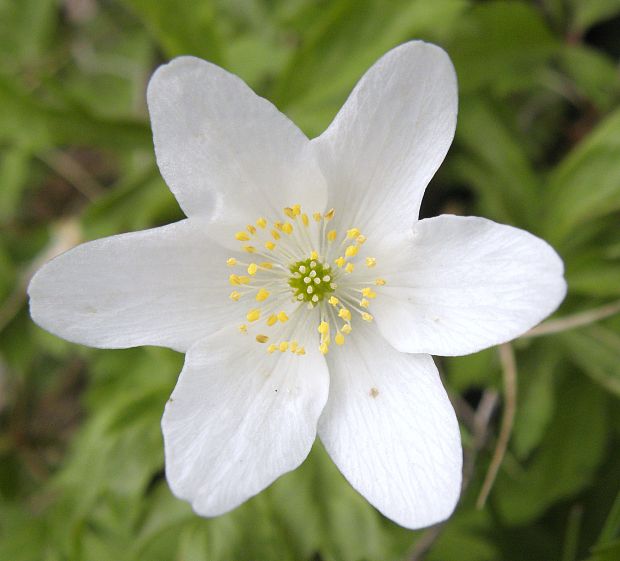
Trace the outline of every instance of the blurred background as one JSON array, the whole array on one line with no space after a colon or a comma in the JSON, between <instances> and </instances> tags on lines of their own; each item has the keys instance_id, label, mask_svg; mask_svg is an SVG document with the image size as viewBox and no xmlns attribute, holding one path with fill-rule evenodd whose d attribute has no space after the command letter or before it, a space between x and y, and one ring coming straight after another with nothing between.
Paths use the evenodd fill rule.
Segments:
<instances>
[{"instance_id":1,"label":"blurred background","mask_svg":"<svg viewBox=\"0 0 620 561\"><path fill-rule=\"evenodd\" d=\"M467 0L199 0L0 0L0 509L0 561L382 561L416 559L455 561L616 561L620 559L620 305L620 0L471 1ZM48 258L84 240L170 223L183 216L156 169L144 96L148 78L157 65L181 53L204 57L237 74L294 120L312 138L329 123L364 70L388 49L413 37L443 45L454 60L460 82L460 113L455 143L424 199L423 216L441 213L476 214L530 230L552 243L566 261L569 295L550 325L509 345L462 358L436 359L461 421L465 455L465 491L455 515L442 526L412 533L384 519L347 485L318 444L304 465L234 512L213 520L200 519L170 494L164 478L160 416L182 364L182 355L156 347L104 352L64 342L35 326L29 318L25 290L30 274Z\"/></svg>"}]
</instances>

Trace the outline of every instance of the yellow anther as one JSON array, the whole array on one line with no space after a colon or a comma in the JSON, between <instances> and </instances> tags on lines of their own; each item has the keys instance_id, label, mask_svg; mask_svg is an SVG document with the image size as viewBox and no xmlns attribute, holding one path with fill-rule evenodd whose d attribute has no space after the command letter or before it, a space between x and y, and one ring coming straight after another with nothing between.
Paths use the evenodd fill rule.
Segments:
<instances>
[{"instance_id":1,"label":"yellow anther","mask_svg":"<svg viewBox=\"0 0 620 561\"><path fill-rule=\"evenodd\" d=\"M335 341L337 345L343 345L345 341L345 338L343 334L339 331L337 331L337 333L335 337Z\"/></svg>"},{"instance_id":2,"label":"yellow anther","mask_svg":"<svg viewBox=\"0 0 620 561\"><path fill-rule=\"evenodd\" d=\"M275 230L271 230L271 234L274 240L279 240L281 236L280 235L278 231L274 229Z\"/></svg>"},{"instance_id":3,"label":"yellow anther","mask_svg":"<svg viewBox=\"0 0 620 561\"><path fill-rule=\"evenodd\" d=\"M248 253L255 253L256 249L254 246L249 245L243 247L244 251L245 251Z\"/></svg>"},{"instance_id":4,"label":"yellow anther","mask_svg":"<svg viewBox=\"0 0 620 561\"><path fill-rule=\"evenodd\" d=\"M258 227L262 228L263 229L265 228L267 224L267 220L265 218L261 217L262 218L257 219L256 223Z\"/></svg>"},{"instance_id":5,"label":"yellow anther","mask_svg":"<svg viewBox=\"0 0 620 561\"><path fill-rule=\"evenodd\" d=\"M350 324L344 324L341 329L343 333L348 334L350 334L352 330L352 328Z\"/></svg>"},{"instance_id":6,"label":"yellow anther","mask_svg":"<svg viewBox=\"0 0 620 561\"><path fill-rule=\"evenodd\" d=\"M309 224L309 219L307 214L305 213L304 212L301 216L302 221L303 225L307 227Z\"/></svg>"},{"instance_id":7,"label":"yellow anther","mask_svg":"<svg viewBox=\"0 0 620 561\"><path fill-rule=\"evenodd\" d=\"M299 216L301 213L301 205L299 204L294 204L292 207L293 212L295 216Z\"/></svg>"},{"instance_id":8,"label":"yellow anther","mask_svg":"<svg viewBox=\"0 0 620 561\"><path fill-rule=\"evenodd\" d=\"M360 230L356 228L352 228L352 229L347 230L347 238L351 239L355 238L361 234Z\"/></svg>"},{"instance_id":9,"label":"yellow anther","mask_svg":"<svg viewBox=\"0 0 620 561\"><path fill-rule=\"evenodd\" d=\"M337 236L337 232L336 230L332 230L327 233L327 237L328 241L332 242L336 240Z\"/></svg>"},{"instance_id":10,"label":"yellow anther","mask_svg":"<svg viewBox=\"0 0 620 561\"><path fill-rule=\"evenodd\" d=\"M367 299L363 298L359 303L361 307L366 308L368 308L369 304L369 302Z\"/></svg>"},{"instance_id":11,"label":"yellow anther","mask_svg":"<svg viewBox=\"0 0 620 561\"><path fill-rule=\"evenodd\" d=\"M255 297L255 301L261 302L265 300L270 296L270 292L263 288L260 288Z\"/></svg>"},{"instance_id":12,"label":"yellow anther","mask_svg":"<svg viewBox=\"0 0 620 561\"><path fill-rule=\"evenodd\" d=\"M320 222L322 217L321 213L317 212L315 212L314 214L313 212L313 217L316 222Z\"/></svg>"},{"instance_id":13,"label":"yellow anther","mask_svg":"<svg viewBox=\"0 0 620 561\"><path fill-rule=\"evenodd\" d=\"M280 311L277 315L278 320L282 323L284 323L288 321L290 319L284 311Z\"/></svg>"},{"instance_id":14,"label":"yellow anther","mask_svg":"<svg viewBox=\"0 0 620 561\"><path fill-rule=\"evenodd\" d=\"M294 353L300 356L302 356L306 354L305 349L306 348L302 346Z\"/></svg>"},{"instance_id":15,"label":"yellow anther","mask_svg":"<svg viewBox=\"0 0 620 561\"><path fill-rule=\"evenodd\" d=\"M281 353L282 352L286 352L288 349L288 343L287 341L283 341L281 342L280 342L278 347Z\"/></svg>"},{"instance_id":16,"label":"yellow anther","mask_svg":"<svg viewBox=\"0 0 620 561\"><path fill-rule=\"evenodd\" d=\"M367 267L372 268L376 266L376 258L372 257L367 257L365 261Z\"/></svg>"},{"instance_id":17,"label":"yellow anther","mask_svg":"<svg viewBox=\"0 0 620 561\"><path fill-rule=\"evenodd\" d=\"M328 299L328 303L333 306L337 306L339 303L339 299L337 298L338 297L332 296Z\"/></svg>"},{"instance_id":18,"label":"yellow anther","mask_svg":"<svg viewBox=\"0 0 620 561\"><path fill-rule=\"evenodd\" d=\"M237 277L238 283L243 285L245 284L249 284L251 280L250 277L244 276L239 276Z\"/></svg>"},{"instance_id":19,"label":"yellow anther","mask_svg":"<svg viewBox=\"0 0 620 561\"><path fill-rule=\"evenodd\" d=\"M236 259L231 257L232 258L228 258L226 262L228 266L235 266L237 262L237 260Z\"/></svg>"},{"instance_id":20,"label":"yellow anther","mask_svg":"<svg viewBox=\"0 0 620 561\"><path fill-rule=\"evenodd\" d=\"M352 263L347 263L346 268L345 266L345 271L348 273L352 273L354 269L354 264Z\"/></svg>"},{"instance_id":21,"label":"yellow anther","mask_svg":"<svg viewBox=\"0 0 620 561\"><path fill-rule=\"evenodd\" d=\"M357 236L356 239L357 244L361 245L364 244L367 239L363 234L361 234Z\"/></svg>"},{"instance_id":22,"label":"yellow anther","mask_svg":"<svg viewBox=\"0 0 620 561\"><path fill-rule=\"evenodd\" d=\"M252 263L247 267L247 271L249 275L255 275L258 270L258 266L256 263Z\"/></svg>"},{"instance_id":23,"label":"yellow anther","mask_svg":"<svg viewBox=\"0 0 620 561\"><path fill-rule=\"evenodd\" d=\"M358 253L359 249L359 247L355 245L351 245L346 248L345 253L345 257L349 258L354 256Z\"/></svg>"},{"instance_id":24,"label":"yellow anther","mask_svg":"<svg viewBox=\"0 0 620 561\"><path fill-rule=\"evenodd\" d=\"M268 326L273 326L278 320L277 316L275 314L271 314L273 315L270 315L266 322Z\"/></svg>"},{"instance_id":25,"label":"yellow anther","mask_svg":"<svg viewBox=\"0 0 620 561\"><path fill-rule=\"evenodd\" d=\"M384 279L380 278L379 278L375 280L375 285L379 286L383 286L386 285L386 281Z\"/></svg>"},{"instance_id":26,"label":"yellow anther","mask_svg":"<svg viewBox=\"0 0 620 561\"><path fill-rule=\"evenodd\" d=\"M278 230L282 230L282 222L278 221L277 221L275 222L274 223L274 227Z\"/></svg>"},{"instance_id":27,"label":"yellow anther","mask_svg":"<svg viewBox=\"0 0 620 561\"><path fill-rule=\"evenodd\" d=\"M298 347L298 342L296 341L292 341L290 344L290 351L294 353L297 351Z\"/></svg>"},{"instance_id":28,"label":"yellow anther","mask_svg":"<svg viewBox=\"0 0 620 561\"><path fill-rule=\"evenodd\" d=\"M370 287L366 287L361 290L361 291L364 297L367 298L374 298L378 295Z\"/></svg>"},{"instance_id":29,"label":"yellow anther","mask_svg":"<svg viewBox=\"0 0 620 561\"><path fill-rule=\"evenodd\" d=\"M268 241L264 243L266 249L274 251L273 250L275 249L276 245L276 244L270 241Z\"/></svg>"},{"instance_id":30,"label":"yellow anther","mask_svg":"<svg viewBox=\"0 0 620 561\"><path fill-rule=\"evenodd\" d=\"M373 316L370 313L364 312L360 315L362 315L362 319L365 321L370 322L373 320Z\"/></svg>"},{"instance_id":31,"label":"yellow anther","mask_svg":"<svg viewBox=\"0 0 620 561\"><path fill-rule=\"evenodd\" d=\"M256 336L256 341L260 343L266 343L269 339L269 337L265 335L260 334Z\"/></svg>"},{"instance_id":32,"label":"yellow anther","mask_svg":"<svg viewBox=\"0 0 620 561\"><path fill-rule=\"evenodd\" d=\"M335 209L333 208L328 211L327 211L324 216L327 221L332 220L335 214Z\"/></svg>"},{"instance_id":33,"label":"yellow anther","mask_svg":"<svg viewBox=\"0 0 620 561\"><path fill-rule=\"evenodd\" d=\"M237 286L241 284L240 279L239 281L239 276L235 274L231 274L230 276L229 274L229 283L232 285Z\"/></svg>"},{"instance_id":34,"label":"yellow anther","mask_svg":"<svg viewBox=\"0 0 620 561\"><path fill-rule=\"evenodd\" d=\"M292 234L293 230L293 226L292 224L287 222L282 225L282 231L289 235Z\"/></svg>"},{"instance_id":35,"label":"yellow anther","mask_svg":"<svg viewBox=\"0 0 620 561\"><path fill-rule=\"evenodd\" d=\"M254 322L260 319L260 315L261 313L260 309L251 309L246 315L246 319L250 322Z\"/></svg>"},{"instance_id":36,"label":"yellow anther","mask_svg":"<svg viewBox=\"0 0 620 561\"><path fill-rule=\"evenodd\" d=\"M338 313L338 316L346 321L350 321L351 319L351 313L348 309L344 308L341 308Z\"/></svg>"},{"instance_id":37,"label":"yellow anther","mask_svg":"<svg viewBox=\"0 0 620 561\"><path fill-rule=\"evenodd\" d=\"M319 256L317 252L313 250L310 254L310 259L314 260L318 260L319 258Z\"/></svg>"},{"instance_id":38,"label":"yellow anther","mask_svg":"<svg viewBox=\"0 0 620 561\"><path fill-rule=\"evenodd\" d=\"M285 207L287 208L284 208L284 212L289 218L294 219L295 215L293 208L289 207Z\"/></svg>"},{"instance_id":39,"label":"yellow anther","mask_svg":"<svg viewBox=\"0 0 620 561\"><path fill-rule=\"evenodd\" d=\"M320 344L319 349L322 354L325 355L329 352L329 347L328 343L324 342L325 343Z\"/></svg>"},{"instance_id":40,"label":"yellow anther","mask_svg":"<svg viewBox=\"0 0 620 561\"><path fill-rule=\"evenodd\" d=\"M260 268L271 270L273 268L273 264L269 262L261 262L259 265Z\"/></svg>"},{"instance_id":41,"label":"yellow anther","mask_svg":"<svg viewBox=\"0 0 620 561\"><path fill-rule=\"evenodd\" d=\"M267 347L267 351L271 354L275 352L277 348L277 346L273 344L271 344Z\"/></svg>"},{"instance_id":42,"label":"yellow anther","mask_svg":"<svg viewBox=\"0 0 620 561\"><path fill-rule=\"evenodd\" d=\"M234 301L238 301L240 299L241 295L238 291L232 291L229 296L230 299Z\"/></svg>"},{"instance_id":43,"label":"yellow anther","mask_svg":"<svg viewBox=\"0 0 620 561\"><path fill-rule=\"evenodd\" d=\"M344 257L341 256L334 260L334 261L339 268L342 268L344 265L346 261Z\"/></svg>"},{"instance_id":44,"label":"yellow anther","mask_svg":"<svg viewBox=\"0 0 620 561\"><path fill-rule=\"evenodd\" d=\"M252 235L254 235L256 232L256 228L252 225L250 224L246 226L247 231Z\"/></svg>"},{"instance_id":45,"label":"yellow anther","mask_svg":"<svg viewBox=\"0 0 620 561\"><path fill-rule=\"evenodd\" d=\"M239 241L248 241L250 238L249 234L246 232L242 231L235 233L235 238Z\"/></svg>"},{"instance_id":46,"label":"yellow anther","mask_svg":"<svg viewBox=\"0 0 620 561\"><path fill-rule=\"evenodd\" d=\"M247 333L247 326L245 324L241 324L238 329L240 333Z\"/></svg>"},{"instance_id":47,"label":"yellow anther","mask_svg":"<svg viewBox=\"0 0 620 561\"><path fill-rule=\"evenodd\" d=\"M327 322L323 321L321 321L318 327L318 332L323 335L329 333L329 325Z\"/></svg>"}]
</instances>

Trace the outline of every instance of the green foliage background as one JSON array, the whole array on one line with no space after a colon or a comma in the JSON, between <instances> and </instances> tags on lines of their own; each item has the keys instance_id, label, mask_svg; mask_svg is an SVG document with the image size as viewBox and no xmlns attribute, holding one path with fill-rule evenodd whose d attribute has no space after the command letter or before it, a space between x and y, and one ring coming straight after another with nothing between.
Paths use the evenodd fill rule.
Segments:
<instances>
[{"instance_id":1,"label":"green foliage background","mask_svg":"<svg viewBox=\"0 0 620 561\"><path fill-rule=\"evenodd\" d=\"M441 44L454 59L460 82L460 114L455 144L425 197L424 216L446 212L476 214L531 230L551 242L565 259L570 291L557 316L588 310L620 299L620 0L560 0L475 2L467 0L221 0L189 2L169 0L0 0L0 515L0 559L4 561L304 561L388 561L417 557L428 542L428 560L468 561L505 560L611 561L620 559L620 409L620 316L540 338L515 341L518 374L517 412L510 443L485 508L474 507L495 446L505 400L497 348L468 357L437 360L459 413L471 481L454 516L440 530L409 532L384 519L347 485L318 444L304 465L234 512L213 520L199 519L186 504L172 497L164 479L160 415L182 365L182 355L158 348L100 351L69 344L42 331L28 319L25 289L30 273L49 256L80 241L175 221L182 214L156 170L144 96L147 79L157 64L182 53L204 57L238 74L314 137L326 127L363 71L386 50L413 37ZM482 443L475 438L471 419L480 401L498 395L498 402Z\"/></svg>"}]
</instances>

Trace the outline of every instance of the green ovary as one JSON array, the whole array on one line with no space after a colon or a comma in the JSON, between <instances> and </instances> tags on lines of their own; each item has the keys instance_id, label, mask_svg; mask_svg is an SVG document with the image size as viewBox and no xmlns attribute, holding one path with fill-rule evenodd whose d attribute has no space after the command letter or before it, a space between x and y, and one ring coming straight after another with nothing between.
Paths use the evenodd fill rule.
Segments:
<instances>
[{"instance_id":1,"label":"green ovary","mask_svg":"<svg viewBox=\"0 0 620 561\"><path fill-rule=\"evenodd\" d=\"M324 299L326 295L333 293L336 286L334 282L333 275L330 267L323 265L320 261L310 258L292 264L289 268L292 275L288 282L297 300L307 302L312 305L316 305Z\"/></svg>"}]
</instances>

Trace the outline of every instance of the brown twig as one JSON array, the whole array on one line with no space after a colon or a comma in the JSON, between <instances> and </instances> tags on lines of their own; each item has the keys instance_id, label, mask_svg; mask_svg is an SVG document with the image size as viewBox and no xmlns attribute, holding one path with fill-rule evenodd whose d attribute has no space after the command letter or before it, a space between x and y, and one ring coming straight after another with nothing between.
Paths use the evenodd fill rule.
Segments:
<instances>
[{"instance_id":1,"label":"brown twig","mask_svg":"<svg viewBox=\"0 0 620 561\"><path fill-rule=\"evenodd\" d=\"M510 343L506 343L499 346L499 350L500 360L502 367L504 391L504 407L499 434L494 452L478 498L475 506L479 509L483 508L494 483L498 472L504 458L512 431L516 411L517 397L517 370L514 352Z\"/></svg>"},{"instance_id":2,"label":"brown twig","mask_svg":"<svg viewBox=\"0 0 620 561\"><path fill-rule=\"evenodd\" d=\"M594 323L620 313L620 299L603 306L563 317L558 319L545 322L525 333L521 338L531 338L565 331Z\"/></svg>"}]
</instances>

